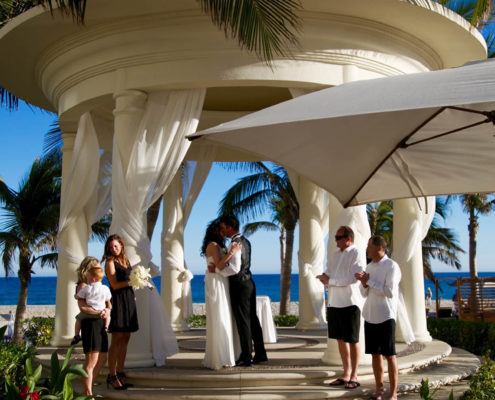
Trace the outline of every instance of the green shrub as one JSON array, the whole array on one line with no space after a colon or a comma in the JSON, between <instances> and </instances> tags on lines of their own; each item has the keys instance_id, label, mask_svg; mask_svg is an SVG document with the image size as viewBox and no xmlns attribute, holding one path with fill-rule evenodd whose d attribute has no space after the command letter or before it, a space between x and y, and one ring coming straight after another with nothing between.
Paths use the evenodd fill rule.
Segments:
<instances>
[{"instance_id":1,"label":"green shrub","mask_svg":"<svg viewBox=\"0 0 495 400\"><path fill-rule=\"evenodd\" d=\"M34 356L35 348L30 346L27 344L20 345L10 342L0 342L0 399L2 400L7 398L4 390L7 379L11 382L20 387L24 382L25 376L24 367L27 360Z\"/></svg>"},{"instance_id":2,"label":"green shrub","mask_svg":"<svg viewBox=\"0 0 495 400\"><path fill-rule=\"evenodd\" d=\"M291 327L295 326L298 322L299 320L299 316L297 315L275 315L274 318L275 325L279 327Z\"/></svg>"},{"instance_id":3,"label":"green shrub","mask_svg":"<svg viewBox=\"0 0 495 400\"><path fill-rule=\"evenodd\" d=\"M428 318L427 321L428 330L433 338L439 340L446 342L452 346L461 348L480 356L489 352L493 357L495 354L495 324L487 322L462 321L455 319L436 319Z\"/></svg>"},{"instance_id":4,"label":"green shrub","mask_svg":"<svg viewBox=\"0 0 495 400\"><path fill-rule=\"evenodd\" d=\"M421 400L436 400L433 396L439 389L440 388L436 388L430 393L429 383L428 379L424 380L422 378L421 382L421 386L419 392ZM452 389L449 396L449 400L454 400L454 394Z\"/></svg>"},{"instance_id":5,"label":"green shrub","mask_svg":"<svg viewBox=\"0 0 495 400\"><path fill-rule=\"evenodd\" d=\"M205 328L206 326L206 316L204 315L193 315L187 319L187 324L188 322L189 327L194 328Z\"/></svg>"},{"instance_id":6,"label":"green shrub","mask_svg":"<svg viewBox=\"0 0 495 400\"><path fill-rule=\"evenodd\" d=\"M489 354L483 357L483 363L477 372L470 378L470 389L460 398L463 400L491 400L495 399L495 364L490 359Z\"/></svg>"},{"instance_id":7,"label":"green shrub","mask_svg":"<svg viewBox=\"0 0 495 400\"><path fill-rule=\"evenodd\" d=\"M30 343L35 347L49 344L54 330L54 318L50 317L33 317L33 318L26 320L25 323L24 339Z\"/></svg>"},{"instance_id":8,"label":"green shrub","mask_svg":"<svg viewBox=\"0 0 495 400\"><path fill-rule=\"evenodd\" d=\"M81 364L70 366L69 362L71 357L72 347L70 347L62 364L59 363L58 357L56 351L52 353L51 360L51 365L50 378L46 380L46 386L37 386L42 374L42 364L33 371L31 358L27 358L23 371L25 375L22 386L15 383L8 378L5 387L8 400L15 399L25 399L38 400L40 399L87 400L101 396L79 396L72 390L72 379L80 377L88 377Z\"/></svg>"}]
</instances>

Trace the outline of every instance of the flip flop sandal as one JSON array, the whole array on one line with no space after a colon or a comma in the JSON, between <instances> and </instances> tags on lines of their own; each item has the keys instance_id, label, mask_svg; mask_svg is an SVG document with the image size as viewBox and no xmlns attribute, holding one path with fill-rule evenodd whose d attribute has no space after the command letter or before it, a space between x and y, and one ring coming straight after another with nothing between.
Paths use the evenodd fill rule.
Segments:
<instances>
[{"instance_id":1,"label":"flip flop sandal","mask_svg":"<svg viewBox=\"0 0 495 400\"><path fill-rule=\"evenodd\" d=\"M348 389L353 389L357 388L361 386L359 382L350 380L345 384L345 388Z\"/></svg>"},{"instance_id":2,"label":"flip flop sandal","mask_svg":"<svg viewBox=\"0 0 495 400\"><path fill-rule=\"evenodd\" d=\"M338 378L330 383L329 386L340 386L345 385L349 382L341 378Z\"/></svg>"}]
</instances>

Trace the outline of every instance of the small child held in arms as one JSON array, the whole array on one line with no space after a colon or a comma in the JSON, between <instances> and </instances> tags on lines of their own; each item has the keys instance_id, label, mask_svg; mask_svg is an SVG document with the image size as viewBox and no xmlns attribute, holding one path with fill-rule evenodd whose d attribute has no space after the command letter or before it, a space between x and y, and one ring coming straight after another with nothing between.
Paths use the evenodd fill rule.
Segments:
<instances>
[{"instance_id":1,"label":"small child held in arms","mask_svg":"<svg viewBox=\"0 0 495 400\"><path fill-rule=\"evenodd\" d=\"M78 283L75 297L76 301L81 299L86 300L87 305L97 311L103 312L106 308L111 308L111 294L109 288L101 283L104 276L104 272L98 259L87 256L81 263L78 269ZM80 332L82 320L88 318L100 318L101 314L90 314L81 312L76 316L75 331L75 335L70 345L76 345L81 339ZM105 330L107 330L110 323L110 313L106 313L105 322Z\"/></svg>"}]
</instances>

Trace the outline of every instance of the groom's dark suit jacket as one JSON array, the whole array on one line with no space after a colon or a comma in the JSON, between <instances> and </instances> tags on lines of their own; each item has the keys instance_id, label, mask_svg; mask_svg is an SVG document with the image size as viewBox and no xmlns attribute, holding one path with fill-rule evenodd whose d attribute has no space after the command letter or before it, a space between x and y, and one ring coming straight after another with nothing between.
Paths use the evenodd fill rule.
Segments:
<instances>
[{"instance_id":1,"label":"groom's dark suit jacket","mask_svg":"<svg viewBox=\"0 0 495 400\"><path fill-rule=\"evenodd\" d=\"M252 278L250 269L251 263L251 244L243 235L234 235L231 242L239 242L242 244L241 255L241 262L240 271L236 274L229 277L229 283L232 311L234 315L240 339L241 350L240 361L251 361L252 356L252 344L254 340L255 357L262 359L266 359L266 352L264 346L261 327L258 319L256 315L256 289Z\"/></svg>"},{"instance_id":2,"label":"groom's dark suit jacket","mask_svg":"<svg viewBox=\"0 0 495 400\"><path fill-rule=\"evenodd\" d=\"M252 276L250 271L251 261L251 245L249 241L242 235L238 235L233 238L231 242L240 242L242 246L241 253L241 264L239 273L235 275L230 276L229 279L230 281L235 283L250 280Z\"/></svg>"}]
</instances>

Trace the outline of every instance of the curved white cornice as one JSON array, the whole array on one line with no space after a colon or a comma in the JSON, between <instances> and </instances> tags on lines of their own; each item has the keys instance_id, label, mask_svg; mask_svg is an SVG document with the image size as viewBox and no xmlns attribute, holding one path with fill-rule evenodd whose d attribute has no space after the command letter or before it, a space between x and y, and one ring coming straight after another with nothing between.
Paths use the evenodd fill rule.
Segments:
<instances>
[{"instance_id":1,"label":"curved white cornice","mask_svg":"<svg viewBox=\"0 0 495 400\"><path fill-rule=\"evenodd\" d=\"M354 79L365 79L455 66L471 59L484 58L485 46L481 35L459 16L433 2L425 0L345 0L302 0L303 9L301 13L303 24L299 48L294 48L292 59L276 59L271 69L251 55L239 50L235 41L226 39L224 33L216 28L194 0L169 0L165 2L125 0L89 0L85 26L74 25L70 19L37 7L16 18L0 30L0 52L7 55L7 61L0 63L0 84L20 97L38 106L63 113L82 104L108 101L116 90L135 89L146 91L186 87L244 86L315 87L335 85L343 82L349 65L354 67Z\"/></svg>"}]
</instances>

